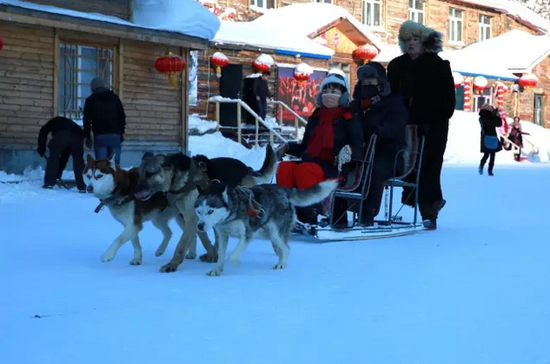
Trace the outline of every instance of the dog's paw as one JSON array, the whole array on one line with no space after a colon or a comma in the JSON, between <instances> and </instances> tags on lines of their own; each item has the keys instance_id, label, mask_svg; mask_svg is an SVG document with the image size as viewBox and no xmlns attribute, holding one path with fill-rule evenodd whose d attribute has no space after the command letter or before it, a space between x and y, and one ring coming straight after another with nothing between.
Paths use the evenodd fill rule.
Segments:
<instances>
[{"instance_id":1,"label":"dog's paw","mask_svg":"<svg viewBox=\"0 0 550 364\"><path fill-rule=\"evenodd\" d=\"M155 255L155 256L159 257L163 255L165 253L165 249L160 249L160 248L156 250Z\"/></svg>"},{"instance_id":2,"label":"dog's paw","mask_svg":"<svg viewBox=\"0 0 550 364\"><path fill-rule=\"evenodd\" d=\"M196 259L196 253L188 253L185 257L185 259L192 260Z\"/></svg>"},{"instance_id":3,"label":"dog's paw","mask_svg":"<svg viewBox=\"0 0 550 364\"><path fill-rule=\"evenodd\" d=\"M160 272L165 273L169 273L176 272L179 265L175 263L168 263L160 268Z\"/></svg>"},{"instance_id":4,"label":"dog's paw","mask_svg":"<svg viewBox=\"0 0 550 364\"><path fill-rule=\"evenodd\" d=\"M114 259L114 255L108 252L107 252L103 254L102 259L101 257L102 262L109 262L113 260Z\"/></svg>"},{"instance_id":5,"label":"dog's paw","mask_svg":"<svg viewBox=\"0 0 550 364\"><path fill-rule=\"evenodd\" d=\"M218 255L216 254L211 255L207 254L204 254L199 257L200 261L205 262L212 263L216 263L218 260Z\"/></svg>"},{"instance_id":6,"label":"dog's paw","mask_svg":"<svg viewBox=\"0 0 550 364\"><path fill-rule=\"evenodd\" d=\"M130 265L142 265L142 258L135 258L130 261Z\"/></svg>"},{"instance_id":7,"label":"dog's paw","mask_svg":"<svg viewBox=\"0 0 550 364\"><path fill-rule=\"evenodd\" d=\"M217 268L212 270L207 273L208 276L221 276L223 269L222 269Z\"/></svg>"},{"instance_id":8,"label":"dog's paw","mask_svg":"<svg viewBox=\"0 0 550 364\"><path fill-rule=\"evenodd\" d=\"M286 264L284 263L280 263L276 264L273 268L274 270L278 270L286 268Z\"/></svg>"}]
</instances>

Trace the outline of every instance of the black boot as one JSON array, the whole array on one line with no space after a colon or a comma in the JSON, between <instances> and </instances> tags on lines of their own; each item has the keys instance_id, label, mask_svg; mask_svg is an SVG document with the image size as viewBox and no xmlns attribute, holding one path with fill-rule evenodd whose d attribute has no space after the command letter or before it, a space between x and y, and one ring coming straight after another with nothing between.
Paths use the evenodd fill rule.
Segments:
<instances>
[{"instance_id":1,"label":"black boot","mask_svg":"<svg viewBox=\"0 0 550 364\"><path fill-rule=\"evenodd\" d=\"M431 219L427 220L425 220L424 219L423 224L426 230L436 230L437 228L437 219Z\"/></svg>"},{"instance_id":2,"label":"black boot","mask_svg":"<svg viewBox=\"0 0 550 364\"><path fill-rule=\"evenodd\" d=\"M309 207L297 207L296 210L297 217L299 221L305 224L308 224L313 225L317 224L317 218L318 214L316 210L316 209Z\"/></svg>"},{"instance_id":3,"label":"black boot","mask_svg":"<svg viewBox=\"0 0 550 364\"><path fill-rule=\"evenodd\" d=\"M483 165L480 165L478 169L479 174L482 175L483 175Z\"/></svg>"}]
</instances>

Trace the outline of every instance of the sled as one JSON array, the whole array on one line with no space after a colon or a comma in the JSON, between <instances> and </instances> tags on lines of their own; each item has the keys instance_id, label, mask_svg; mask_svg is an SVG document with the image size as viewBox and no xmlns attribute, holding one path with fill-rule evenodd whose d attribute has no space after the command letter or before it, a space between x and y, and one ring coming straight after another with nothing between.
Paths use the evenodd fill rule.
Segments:
<instances>
[{"instance_id":1,"label":"sled","mask_svg":"<svg viewBox=\"0 0 550 364\"><path fill-rule=\"evenodd\" d=\"M393 177L386 181L384 185L384 220L374 220L374 226L362 226L358 224L361 219L363 211L363 203L369 191L376 144L376 135L371 136L364 158L349 175L345 185L338 188L327 201L324 211L327 218L315 225L304 224L297 221L295 232L312 237L317 241L325 242L380 239L410 235L425 229L424 225L418 221L418 205L414 203L414 216L413 221L405 222L402 217L393 214L393 198L395 188L408 188L410 191L404 200L406 200L414 194L414 201L418 200L418 185L424 146L424 139L418 140L416 125L408 125L407 130L407 145L397 153L394 164ZM338 221L334 221L334 202L336 198L342 198L348 200L348 210L353 213L352 225L347 228L337 227ZM400 164L404 173L398 174ZM402 202L401 206L397 213L406 205Z\"/></svg>"}]
</instances>

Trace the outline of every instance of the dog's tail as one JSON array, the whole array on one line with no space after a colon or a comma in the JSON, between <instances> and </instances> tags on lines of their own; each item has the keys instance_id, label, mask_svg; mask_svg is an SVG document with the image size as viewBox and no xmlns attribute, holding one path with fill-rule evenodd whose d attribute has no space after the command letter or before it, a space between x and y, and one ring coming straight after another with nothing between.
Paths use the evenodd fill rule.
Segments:
<instances>
[{"instance_id":1,"label":"dog's tail","mask_svg":"<svg viewBox=\"0 0 550 364\"><path fill-rule=\"evenodd\" d=\"M260 170L252 172L252 175L258 184L262 184L271 183L274 174L276 169L277 162L277 158L276 154L269 143L266 148L266 156L264 160L263 164Z\"/></svg>"},{"instance_id":2,"label":"dog's tail","mask_svg":"<svg viewBox=\"0 0 550 364\"><path fill-rule=\"evenodd\" d=\"M334 179L335 180L330 180L324 181L309 188L305 189L287 188L286 190L290 201L293 205L301 207L305 207L310 206L314 204L319 203L326 199L338 186L338 180Z\"/></svg>"}]
</instances>

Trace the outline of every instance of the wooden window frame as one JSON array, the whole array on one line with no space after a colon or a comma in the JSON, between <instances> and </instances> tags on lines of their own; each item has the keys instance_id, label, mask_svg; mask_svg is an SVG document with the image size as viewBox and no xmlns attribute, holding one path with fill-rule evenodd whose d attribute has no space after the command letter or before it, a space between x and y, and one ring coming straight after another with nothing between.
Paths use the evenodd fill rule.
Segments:
<instances>
[{"instance_id":1,"label":"wooden window frame","mask_svg":"<svg viewBox=\"0 0 550 364\"><path fill-rule=\"evenodd\" d=\"M465 12L463 9L455 8L450 8L449 15L449 42L452 43L459 43L459 44L464 42L464 18ZM460 30L461 39L453 39L452 35L453 33L453 29L458 38L459 28ZM460 12L461 16L457 17L455 13ZM460 23L460 28L458 27L458 23Z\"/></svg>"},{"instance_id":2,"label":"wooden window frame","mask_svg":"<svg viewBox=\"0 0 550 364\"><path fill-rule=\"evenodd\" d=\"M105 53L112 52L107 57L98 55L101 53L96 51L96 61L105 60L105 67L109 67L113 70L108 73L112 76L112 80L105 80L109 88L118 93L120 87L119 80L120 56L121 44L106 43L75 39L61 38L56 38L56 74L57 88L55 97L56 101L57 115L67 117L72 119L78 123L82 123L82 115L79 109L78 100L86 99L80 95L78 89L88 84L79 82L80 73L83 71L90 71L80 67L80 60L86 58L93 58L81 55L81 47L86 47L100 49ZM71 101L66 102L65 98L61 99L61 90L66 85L74 85L69 87L71 94ZM68 57L73 57L77 62L76 67L70 64ZM65 46L70 46L71 51L67 53L61 49ZM96 68L96 76L102 76ZM68 74L72 75L68 81L67 78ZM62 82L62 74L64 77L65 82ZM84 104L80 103L82 109ZM75 53L72 52L76 49Z\"/></svg>"},{"instance_id":3,"label":"wooden window frame","mask_svg":"<svg viewBox=\"0 0 550 364\"><path fill-rule=\"evenodd\" d=\"M422 0L409 0L408 17L408 19L422 24L426 24L426 1ZM423 21L421 22L418 21L418 14L422 14ZM417 9L416 6L418 3L422 4L422 9ZM411 1L413 5L411 8Z\"/></svg>"},{"instance_id":4,"label":"wooden window frame","mask_svg":"<svg viewBox=\"0 0 550 364\"><path fill-rule=\"evenodd\" d=\"M271 8L267 7L267 4L268 0L261 0L263 3L262 7L257 5L258 0L249 0L250 7L251 6L253 6L262 9L275 9L278 7L277 4L277 0L273 0L274 5L273 8Z\"/></svg>"},{"instance_id":5,"label":"wooden window frame","mask_svg":"<svg viewBox=\"0 0 550 364\"><path fill-rule=\"evenodd\" d=\"M382 0L362 0L362 24L375 28L380 28L384 25L382 23L383 15L382 17L383 7ZM375 25L376 22L374 10L377 4L379 7L379 16L378 21L379 25ZM368 19L366 13L367 9L367 4L371 4L371 15ZM369 20L370 22L372 24L369 24Z\"/></svg>"},{"instance_id":6,"label":"wooden window frame","mask_svg":"<svg viewBox=\"0 0 550 364\"><path fill-rule=\"evenodd\" d=\"M485 14L480 14L479 17L479 29L478 27L479 32L478 41L481 41L486 40L492 38L492 23L493 17ZM486 32L488 28L489 32L489 37L486 37ZM489 18L489 22L488 24L484 21Z\"/></svg>"}]
</instances>

